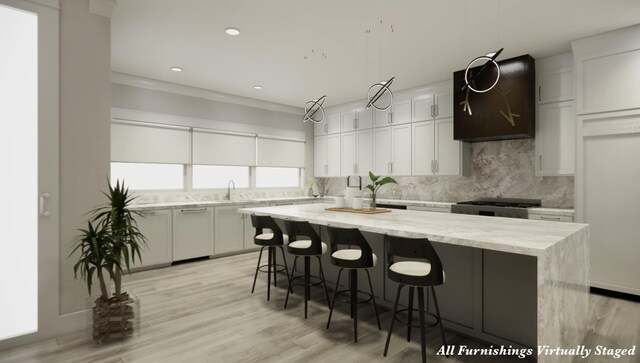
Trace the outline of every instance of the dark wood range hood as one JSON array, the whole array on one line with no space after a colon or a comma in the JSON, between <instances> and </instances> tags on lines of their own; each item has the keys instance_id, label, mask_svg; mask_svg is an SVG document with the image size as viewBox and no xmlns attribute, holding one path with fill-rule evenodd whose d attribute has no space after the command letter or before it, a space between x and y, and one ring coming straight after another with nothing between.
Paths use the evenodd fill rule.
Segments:
<instances>
[{"instance_id":1,"label":"dark wood range hood","mask_svg":"<svg viewBox=\"0 0 640 363\"><path fill-rule=\"evenodd\" d=\"M463 110L463 104L467 98L467 89L463 90L464 84L464 70L454 72L454 139L467 142L474 142L526 138L531 138L535 136L535 61L529 54L497 62L500 68L500 79L494 88L484 93L468 92L468 101L472 114ZM495 80L497 71L494 66L489 65L473 82L478 89L487 89ZM481 66L470 69L470 75L479 70Z\"/></svg>"}]
</instances>

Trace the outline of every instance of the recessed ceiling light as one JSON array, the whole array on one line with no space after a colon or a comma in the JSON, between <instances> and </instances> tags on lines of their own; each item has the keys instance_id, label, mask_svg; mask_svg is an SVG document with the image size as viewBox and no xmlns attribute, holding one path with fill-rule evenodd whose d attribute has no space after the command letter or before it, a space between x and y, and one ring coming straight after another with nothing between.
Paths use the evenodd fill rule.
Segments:
<instances>
[{"instance_id":1,"label":"recessed ceiling light","mask_svg":"<svg viewBox=\"0 0 640 363\"><path fill-rule=\"evenodd\" d=\"M259 90L263 89L263 86L259 85L254 85L253 88L257 90Z\"/></svg>"},{"instance_id":2,"label":"recessed ceiling light","mask_svg":"<svg viewBox=\"0 0 640 363\"><path fill-rule=\"evenodd\" d=\"M229 27L225 29L226 34L233 36L236 36L240 34L240 30L236 28L232 27Z\"/></svg>"},{"instance_id":3,"label":"recessed ceiling light","mask_svg":"<svg viewBox=\"0 0 640 363\"><path fill-rule=\"evenodd\" d=\"M180 67L174 67L176 66L172 67L171 66L170 70L176 72L181 72L184 70Z\"/></svg>"}]
</instances>

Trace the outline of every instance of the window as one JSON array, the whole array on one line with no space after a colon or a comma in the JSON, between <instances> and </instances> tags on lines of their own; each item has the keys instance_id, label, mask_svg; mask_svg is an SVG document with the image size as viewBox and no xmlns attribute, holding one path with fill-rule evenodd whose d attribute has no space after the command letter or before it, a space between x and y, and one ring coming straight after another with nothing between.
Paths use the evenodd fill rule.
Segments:
<instances>
[{"instance_id":1,"label":"window","mask_svg":"<svg viewBox=\"0 0 640 363\"><path fill-rule=\"evenodd\" d=\"M300 187L300 168L263 167L256 167L256 187L260 188L273 187Z\"/></svg>"},{"instance_id":2,"label":"window","mask_svg":"<svg viewBox=\"0 0 640 363\"><path fill-rule=\"evenodd\" d=\"M193 165L193 182L192 180L193 189L202 189L227 188L229 180L233 180L236 188L249 188L249 166L224 166L202 165Z\"/></svg>"},{"instance_id":3,"label":"window","mask_svg":"<svg viewBox=\"0 0 640 363\"><path fill-rule=\"evenodd\" d=\"M116 180L124 180L126 186L133 190L182 190L184 187L184 166L180 164L159 164L137 163L123 163L111 162L111 183L115 184Z\"/></svg>"}]
</instances>

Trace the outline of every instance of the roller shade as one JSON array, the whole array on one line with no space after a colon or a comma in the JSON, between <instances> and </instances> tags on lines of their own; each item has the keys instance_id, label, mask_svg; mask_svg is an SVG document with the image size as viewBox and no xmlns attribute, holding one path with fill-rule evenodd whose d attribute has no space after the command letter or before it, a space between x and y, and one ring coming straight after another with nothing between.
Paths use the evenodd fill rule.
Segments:
<instances>
[{"instance_id":1,"label":"roller shade","mask_svg":"<svg viewBox=\"0 0 640 363\"><path fill-rule=\"evenodd\" d=\"M193 135L193 164L200 165L223 165L246 166L256 166L255 158L256 152L255 135L243 134L221 133L198 131L194 130Z\"/></svg>"},{"instance_id":2,"label":"roller shade","mask_svg":"<svg viewBox=\"0 0 640 363\"><path fill-rule=\"evenodd\" d=\"M257 166L280 167L305 167L305 143L301 140L293 140L259 137L258 138L258 151L257 153L258 157Z\"/></svg>"},{"instance_id":3,"label":"roller shade","mask_svg":"<svg viewBox=\"0 0 640 363\"><path fill-rule=\"evenodd\" d=\"M135 124L111 122L111 161L119 162L157 163L180 164L190 164L190 133L188 129L175 127L150 126Z\"/></svg>"}]
</instances>

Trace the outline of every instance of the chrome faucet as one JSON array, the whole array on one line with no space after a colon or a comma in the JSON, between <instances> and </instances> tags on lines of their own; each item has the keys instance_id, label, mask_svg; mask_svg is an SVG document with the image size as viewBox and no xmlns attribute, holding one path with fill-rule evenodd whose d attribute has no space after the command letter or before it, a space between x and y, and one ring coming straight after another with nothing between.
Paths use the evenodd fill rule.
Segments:
<instances>
[{"instance_id":1,"label":"chrome faucet","mask_svg":"<svg viewBox=\"0 0 640 363\"><path fill-rule=\"evenodd\" d=\"M233 179L230 179L228 183L228 190L226 196L225 195L226 200L231 200L231 184L233 184L233 188L235 191L235 181L234 183Z\"/></svg>"}]
</instances>

